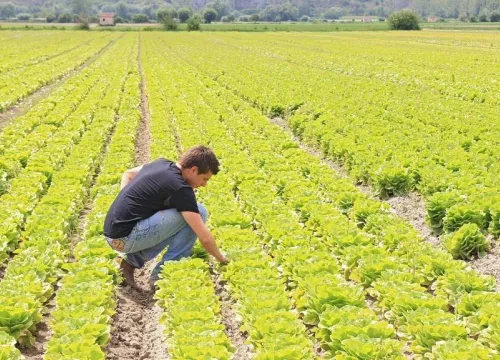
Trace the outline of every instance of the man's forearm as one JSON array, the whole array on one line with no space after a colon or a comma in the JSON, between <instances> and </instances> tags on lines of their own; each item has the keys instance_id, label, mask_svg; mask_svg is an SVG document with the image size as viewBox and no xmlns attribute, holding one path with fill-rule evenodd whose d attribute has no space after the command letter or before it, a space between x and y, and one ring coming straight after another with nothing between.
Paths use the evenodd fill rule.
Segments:
<instances>
[{"instance_id":1,"label":"man's forearm","mask_svg":"<svg viewBox=\"0 0 500 360\"><path fill-rule=\"evenodd\" d=\"M211 255L215 257L218 261L222 261L225 258L217 246L215 240L212 236L209 236L202 240L200 237L200 242L207 252Z\"/></svg>"}]
</instances>

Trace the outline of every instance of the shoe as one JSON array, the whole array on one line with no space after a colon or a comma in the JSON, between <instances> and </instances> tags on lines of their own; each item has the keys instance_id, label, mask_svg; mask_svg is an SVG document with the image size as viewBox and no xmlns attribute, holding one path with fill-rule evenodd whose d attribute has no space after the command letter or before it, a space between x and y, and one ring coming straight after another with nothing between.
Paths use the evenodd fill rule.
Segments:
<instances>
[{"instance_id":1,"label":"shoe","mask_svg":"<svg viewBox=\"0 0 500 360\"><path fill-rule=\"evenodd\" d=\"M135 282L134 275L135 268L128 263L127 264L126 260L122 259L120 263L120 269L122 273L124 281L123 282L127 285L128 285L137 290L141 290Z\"/></svg>"}]
</instances>

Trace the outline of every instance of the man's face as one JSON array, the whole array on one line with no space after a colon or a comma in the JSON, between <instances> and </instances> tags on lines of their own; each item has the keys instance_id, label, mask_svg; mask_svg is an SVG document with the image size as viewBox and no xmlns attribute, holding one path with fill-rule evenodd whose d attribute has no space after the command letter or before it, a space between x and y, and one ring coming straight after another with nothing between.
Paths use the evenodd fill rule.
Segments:
<instances>
[{"instance_id":1,"label":"man's face","mask_svg":"<svg viewBox=\"0 0 500 360\"><path fill-rule=\"evenodd\" d=\"M204 187L206 186L208 181L211 177L213 172L209 171L208 173L202 174L198 174L198 168L199 167L195 166L187 170L187 175L186 180L189 185L193 188Z\"/></svg>"}]
</instances>

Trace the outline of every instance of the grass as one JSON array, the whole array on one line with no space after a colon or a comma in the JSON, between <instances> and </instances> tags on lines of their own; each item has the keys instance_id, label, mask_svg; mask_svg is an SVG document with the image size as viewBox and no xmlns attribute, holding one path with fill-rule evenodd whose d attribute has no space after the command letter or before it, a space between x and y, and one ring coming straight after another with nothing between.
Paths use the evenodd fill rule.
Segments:
<instances>
[{"instance_id":1,"label":"grass","mask_svg":"<svg viewBox=\"0 0 500 360\"><path fill-rule=\"evenodd\" d=\"M292 22L274 23L258 22L256 23L223 23L201 24L201 31L228 31L251 32L283 31L310 32L362 31L385 31L389 30L387 22L374 22L370 23L354 22L337 23L315 22ZM451 30L476 31L481 30L496 31L500 30L500 23L471 23L451 22L449 23L421 23L422 28L428 30ZM54 30L71 29L77 26L77 24L57 24L35 23L4 23L0 22L0 30ZM91 31L162 31L163 27L158 24L120 24L115 27L100 27L95 24L91 24ZM187 24L179 24L178 31L187 31Z\"/></svg>"}]
</instances>

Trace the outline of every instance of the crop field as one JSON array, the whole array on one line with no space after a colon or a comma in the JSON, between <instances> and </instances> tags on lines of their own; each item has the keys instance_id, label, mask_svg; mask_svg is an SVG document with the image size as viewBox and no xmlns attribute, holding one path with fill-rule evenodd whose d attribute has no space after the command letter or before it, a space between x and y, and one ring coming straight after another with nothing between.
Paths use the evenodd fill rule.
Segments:
<instances>
[{"instance_id":1,"label":"crop field","mask_svg":"<svg viewBox=\"0 0 500 360\"><path fill-rule=\"evenodd\" d=\"M473 32L213 33L30 31L0 31L0 332L0 359L102 359L243 360L500 359L500 252L497 243L500 232L500 38L495 32ZM213 148L223 168L196 196L210 212L209 227L231 262L225 266L212 262L199 246L191 258L165 264L156 294L141 293L122 285L116 256L102 235L104 218L119 189L124 170L160 157L175 160L184 150L201 143ZM147 269L139 274L139 282L147 280Z\"/></svg>"}]
</instances>

